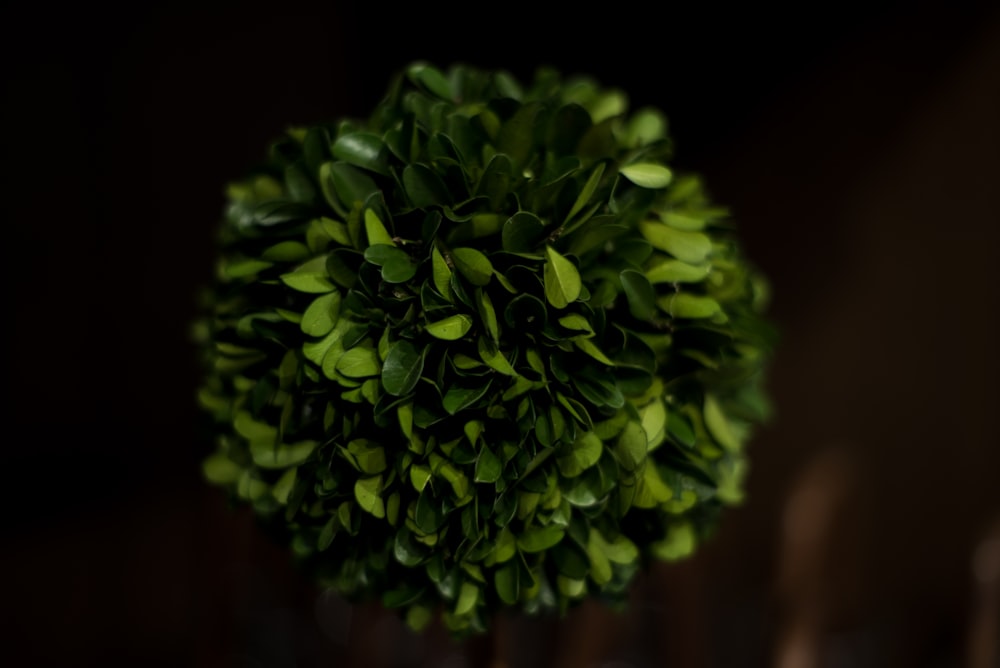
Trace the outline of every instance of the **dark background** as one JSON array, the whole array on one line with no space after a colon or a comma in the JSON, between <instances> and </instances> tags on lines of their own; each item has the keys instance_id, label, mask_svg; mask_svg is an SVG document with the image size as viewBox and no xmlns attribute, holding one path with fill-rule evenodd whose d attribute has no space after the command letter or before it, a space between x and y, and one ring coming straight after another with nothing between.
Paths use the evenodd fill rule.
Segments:
<instances>
[{"instance_id":1,"label":"dark background","mask_svg":"<svg viewBox=\"0 0 1000 668\"><path fill-rule=\"evenodd\" d=\"M366 628L340 601L314 604L315 594L289 568L284 554L260 539L246 513L233 513L200 479L199 460L212 448L198 429L196 354L187 339L198 287L209 281L225 182L239 176L288 125L369 113L392 73L413 59L507 68L523 79L544 63L627 90L634 107L652 103L667 112L678 149L676 166L702 172L715 198L735 211L749 254L773 280L773 317L784 335L771 374L777 419L754 439L748 503L727 516L719 536L694 559L640 584L639 615L610 622L606 658L656 667L660 651L680 665L775 666L788 619L800 619L783 586L807 592L805 606L820 609L816 644L827 665L970 666L970 637L981 603L970 568L974 549L1000 515L1000 440L997 436L1000 176L1000 15L986 3L904 2L805 3L796 9L747 3L732 7L711 3L500 4L389 7L386 3L178 2L116 8L94 4L2 9L3 260L5 301L2 570L4 654L27 656L29 665L339 666ZM831 476L838 510L806 585L787 585L791 568L780 550L784 513L802 475ZM435 645L403 636L388 665L463 665ZM558 626L520 630L539 654L558 651Z\"/></svg>"}]
</instances>

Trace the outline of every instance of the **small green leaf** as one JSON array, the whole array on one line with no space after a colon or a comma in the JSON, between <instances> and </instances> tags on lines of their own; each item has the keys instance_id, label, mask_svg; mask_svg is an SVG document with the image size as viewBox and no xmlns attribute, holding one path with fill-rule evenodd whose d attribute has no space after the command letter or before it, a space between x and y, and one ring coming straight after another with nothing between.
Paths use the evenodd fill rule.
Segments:
<instances>
[{"instance_id":1,"label":"small green leaf","mask_svg":"<svg viewBox=\"0 0 1000 668\"><path fill-rule=\"evenodd\" d=\"M513 176L513 167L509 157L502 153L497 153L490 161L483 173L477 186L476 195L486 195L490 200L491 207L495 210L499 210L507 197Z\"/></svg>"},{"instance_id":2,"label":"small green leaf","mask_svg":"<svg viewBox=\"0 0 1000 668\"><path fill-rule=\"evenodd\" d=\"M615 451L618 456L619 464L628 471L633 471L645 460L647 451L647 442L645 433L640 424L630 420L621 433L616 443Z\"/></svg>"},{"instance_id":3,"label":"small green leaf","mask_svg":"<svg viewBox=\"0 0 1000 668\"><path fill-rule=\"evenodd\" d=\"M677 412L671 414L667 424L667 430L670 435L680 443L690 448L696 446L697 440L694 431L686 419Z\"/></svg>"},{"instance_id":4,"label":"small green leaf","mask_svg":"<svg viewBox=\"0 0 1000 668\"><path fill-rule=\"evenodd\" d=\"M664 441L666 436L666 428L668 417L667 411L664 402L658 398L651 402L640 411L641 422L643 429L647 436L648 450L652 451Z\"/></svg>"},{"instance_id":5,"label":"small green leaf","mask_svg":"<svg viewBox=\"0 0 1000 668\"><path fill-rule=\"evenodd\" d=\"M565 533L565 529L563 527L553 524L545 526L532 526L526 529L517 539L517 545L524 552L530 553L543 552L553 547L561 541Z\"/></svg>"},{"instance_id":6,"label":"small green leaf","mask_svg":"<svg viewBox=\"0 0 1000 668\"><path fill-rule=\"evenodd\" d=\"M473 324L473 320L470 316L463 314L458 314L436 322L430 323L426 326L427 333L436 338L444 340L458 340L470 330Z\"/></svg>"},{"instance_id":7,"label":"small green leaf","mask_svg":"<svg viewBox=\"0 0 1000 668\"><path fill-rule=\"evenodd\" d=\"M376 350L368 347L357 346L346 351L336 363L336 371L350 378L363 378L380 375L380 369Z\"/></svg>"},{"instance_id":8,"label":"small green leaf","mask_svg":"<svg viewBox=\"0 0 1000 668\"><path fill-rule=\"evenodd\" d=\"M386 229L383 223L374 210L369 208L364 211L364 222L369 245L384 244L390 246L394 245L393 239Z\"/></svg>"},{"instance_id":9,"label":"small green leaf","mask_svg":"<svg viewBox=\"0 0 1000 668\"><path fill-rule=\"evenodd\" d=\"M390 154L384 142L378 135L364 132L356 132L343 135L334 142L331 150L335 158L386 176L390 174L388 167Z\"/></svg>"},{"instance_id":10,"label":"small green leaf","mask_svg":"<svg viewBox=\"0 0 1000 668\"><path fill-rule=\"evenodd\" d=\"M692 554L697 544L697 540L693 527L690 522L679 522L671 525L668 530L667 536L662 540L652 545L652 552L657 558L667 561L675 561L680 560Z\"/></svg>"},{"instance_id":11,"label":"small green leaf","mask_svg":"<svg viewBox=\"0 0 1000 668\"><path fill-rule=\"evenodd\" d=\"M600 162L591 174L566 217L565 221L567 222L572 219L575 215L587 205L597 188L603 175L606 163Z\"/></svg>"},{"instance_id":12,"label":"small green leaf","mask_svg":"<svg viewBox=\"0 0 1000 668\"><path fill-rule=\"evenodd\" d=\"M497 569L494 574L494 584L497 594L501 601L508 605L513 605L517 603L520 595L519 568L516 561L508 561L504 565Z\"/></svg>"},{"instance_id":13,"label":"small green leaf","mask_svg":"<svg viewBox=\"0 0 1000 668\"><path fill-rule=\"evenodd\" d=\"M394 396L404 396L413 390L423 370L424 362L423 352L419 350L408 340L402 339L391 345L382 370L382 383L388 393Z\"/></svg>"},{"instance_id":14,"label":"small green leaf","mask_svg":"<svg viewBox=\"0 0 1000 668\"><path fill-rule=\"evenodd\" d=\"M591 564L590 576L599 587L604 585L611 581L613 573L611 565L606 553L606 543L600 533L596 529L590 528L589 537L587 544L587 554Z\"/></svg>"},{"instance_id":15,"label":"small green leaf","mask_svg":"<svg viewBox=\"0 0 1000 668\"><path fill-rule=\"evenodd\" d=\"M292 272L281 275L281 281L296 291L323 294L336 289L326 269L327 259L321 256L312 259L300 265Z\"/></svg>"},{"instance_id":16,"label":"small green leaf","mask_svg":"<svg viewBox=\"0 0 1000 668\"><path fill-rule=\"evenodd\" d=\"M301 464L309 457L318 445L317 441L306 441L290 444L275 445L271 442L263 440L255 440L250 442L250 453L254 464L263 469L282 469Z\"/></svg>"},{"instance_id":17,"label":"small green leaf","mask_svg":"<svg viewBox=\"0 0 1000 668\"><path fill-rule=\"evenodd\" d=\"M335 248L327 257L325 263L326 272L336 284L348 289L352 288L356 282L358 271L364 258L362 254L346 248Z\"/></svg>"},{"instance_id":18,"label":"small green leaf","mask_svg":"<svg viewBox=\"0 0 1000 668\"><path fill-rule=\"evenodd\" d=\"M665 138L667 129L666 119L660 111L652 108L645 108L636 112L631 118L626 126L624 140L627 146L638 147Z\"/></svg>"},{"instance_id":19,"label":"small green leaf","mask_svg":"<svg viewBox=\"0 0 1000 668\"><path fill-rule=\"evenodd\" d=\"M432 278L434 286L441 295L450 302L454 301L450 285L452 273L444 258L436 246L432 250Z\"/></svg>"},{"instance_id":20,"label":"small green leaf","mask_svg":"<svg viewBox=\"0 0 1000 668\"><path fill-rule=\"evenodd\" d=\"M655 293L653 287L644 275L637 271L630 269L620 272L620 279L629 304L629 309L632 316L640 320L650 320L654 314L655 304Z\"/></svg>"},{"instance_id":21,"label":"small green leaf","mask_svg":"<svg viewBox=\"0 0 1000 668\"><path fill-rule=\"evenodd\" d=\"M445 516L441 508L439 501L432 496L430 488L426 488L421 492L416 505L414 516L414 520L417 527L420 531L426 534L432 534L438 530L445 520Z\"/></svg>"},{"instance_id":22,"label":"small green leaf","mask_svg":"<svg viewBox=\"0 0 1000 668\"><path fill-rule=\"evenodd\" d=\"M377 185L366 173L344 162L324 163L320 171L320 179L325 196L335 210L349 210L356 204L365 202L370 195L378 191ZM331 198L332 193L336 193L336 199Z\"/></svg>"},{"instance_id":23,"label":"small green leaf","mask_svg":"<svg viewBox=\"0 0 1000 668\"><path fill-rule=\"evenodd\" d=\"M472 284L478 286L484 286L489 283L493 273L492 265L486 256L480 251L470 248L455 248L451 252L455 267Z\"/></svg>"},{"instance_id":24,"label":"small green leaf","mask_svg":"<svg viewBox=\"0 0 1000 668\"><path fill-rule=\"evenodd\" d=\"M332 291L315 299L305 311L300 324L301 331L309 336L320 337L325 336L332 331L338 320L341 302L341 295L339 291Z\"/></svg>"},{"instance_id":25,"label":"small green leaf","mask_svg":"<svg viewBox=\"0 0 1000 668\"><path fill-rule=\"evenodd\" d=\"M295 485L297 478L297 467L293 467L285 471L274 485L272 489L272 494L279 504L284 505L288 504L289 497Z\"/></svg>"},{"instance_id":26,"label":"small green leaf","mask_svg":"<svg viewBox=\"0 0 1000 668\"><path fill-rule=\"evenodd\" d=\"M630 564L635 562L639 557L639 552L637 546L624 535L618 535L615 540L609 543L605 541L605 553L608 559L612 562L620 564Z\"/></svg>"},{"instance_id":27,"label":"small green leaf","mask_svg":"<svg viewBox=\"0 0 1000 668\"><path fill-rule=\"evenodd\" d=\"M421 86L429 92L445 100L450 100L454 97L451 85L448 80L440 70L426 63L415 63L407 68L407 76L413 82Z\"/></svg>"},{"instance_id":28,"label":"small green leaf","mask_svg":"<svg viewBox=\"0 0 1000 668\"><path fill-rule=\"evenodd\" d=\"M499 329L495 310L488 294L480 288L476 290L476 297L477 309L482 320L486 331L495 343L499 341Z\"/></svg>"},{"instance_id":29,"label":"small green leaf","mask_svg":"<svg viewBox=\"0 0 1000 668\"><path fill-rule=\"evenodd\" d=\"M651 284L668 283L700 282L707 278L711 270L711 264L694 265L678 260L667 260L646 271L646 277Z\"/></svg>"},{"instance_id":30,"label":"small green leaf","mask_svg":"<svg viewBox=\"0 0 1000 668\"><path fill-rule=\"evenodd\" d=\"M574 313L562 317L558 319L559 324L569 330L586 332L589 335L593 335L594 333L591 323L582 315Z\"/></svg>"},{"instance_id":31,"label":"small green leaf","mask_svg":"<svg viewBox=\"0 0 1000 668\"><path fill-rule=\"evenodd\" d=\"M710 318L721 312L721 306L712 297L694 295L687 293L676 293L666 295L657 299L657 304L661 310L673 317L678 318L699 319Z\"/></svg>"},{"instance_id":32,"label":"small green leaf","mask_svg":"<svg viewBox=\"0 0 1000 668\"><path fill-rule=\"evenodd\" d=\"M429 467L415 464L411 466L409 472L411 484L417 492L422 492L432 477L432 473Z\"/></svg>"},{"instance_id":33,"label":"small green leaf","mask_svg":"<svg viewBox=\"0 0 1000 668\"><path fill-rule=\"evenodd\" d=\"M669 211L662 214L664 222L671 227L681 230L692 231L698 231L703 230L706 224L706 217L702 216L688 215L673 211Z\"/></svg>"},{"instance_id":34,"label":"small green leaf","mask_svg":"<svg viewBox=\"0 0 1000 668\"><path fill-rule=\"evenodd\" d=\"M475 387L464 387L454 386L448 389L442 400L442 405L449 414L453 415L477 402L486 394L492 382L487 382L482 385Z\"/></svg>"},{"instance_id":35,"label":"small green leaf","mask_svg":"<svg viewBox=\"0 0 1000 668\"><path fill-rule=\"evenodd\" d=\"M603 451L603 445L600 439L592 432L581 433L569 448L567 453L557 458L557 464L562 474L566 477L575 477L579 475L585 470L597 463Z\"/></svg>"},{"instance_id":36,"label":"small green leaf","mask_svg":"<svg viewBox=\"0 0 1000 668\"><path fill-rule=\"evenodd\" d=\"M507 376L518 376L517 372L495 344L486 337L481 335L478 340L478 351L481 358L486 365L495 370Z\"/></svg>"},{"instance_id":37,"label":"small green leaf","mask_svg":"<svg viewBox=\"0 0 1000 668\"><path fill-rule=\"evenodd\" d=\"M490 483L496 482L500 477L502 473L503 465L500 459L489 447L483 446L476 463L474 478L475 482Z\"/></svg>"},{"instance_id":38,"label":"small green leaf","mask_svg":"<svg viewBox=\"0 0 1000 668\"><path fill-rule=\"evenodd\" d=\"M355 439L350 442L347 447L347 452L360 471L369 475L373 475L383 472L387 465L384 448L377 445L371 445L367 439Z\"/></svg>"},{"instance_id":39,"label":"small green leaf","mask_svg":"<svg viewBox=\"0 0 1000 668\"><path fill-rule=\"evenodd\" d=\"M526 211L520 211L509 218L503 225L501 238L504 251L519 253L530 253L544 240L545 234L544 223L533 213Z\"/></svg>"},{"instance_id":40,"label":"small green leaf","mask_svg":"<svg viewBox=\"0 0 1000 668\"><path fill-rule=\"evenodd\" d=\"M466 580L461 587L455 609L455 615L465 615L471 612L475 607L479 599L480 589L473 582Z\"/></svg>"},{"instance_id":41,"label":"small green leaf","mask_svg":"<svg viewBox=\"0 0 1000 668\"><path fill-rule=\"evenodd\" d=\"M261 258L269 262L300 262L307 259L310 254L309 248L304 244L298 241L284 241L270 247L261 253Z\"/></svg>"},{"instance_id":42,"label":"small green leaf","mask_svg":"<svg viewBox=\"0 0 1000 668\"><path fill-rule=\"evenodd\" d=\"M615 366L614 362L607 357L590 339L583 337L578 337L573 339L574 345L582 351L594 359L608 366Z\"/></svg>"},{"instance_id":43,"label":"small green leaf","mask_svg":"<svg viewBox=\"0 0 1000 668\"><path fill-rule=\"evenodd\" d=\"M672 173L670 169L662 165L654 163L635 163L620 168L620 173L628 179L640 187L652 189L658 189L666 187L672 179Z\"/></svg>"},{"instance_id":44,"label":"small green leaf","mask_svg":"<svg viewBox=\"0 0 1000 668\"><path fill-rule=\"evenodd\" d=\"M246 278L254 276L260 272L273 266L272 262L257 260L247 259L245 260L230 262L226 262L222 271L223 276L228 279L233 279Z\"/></svg>"},{"instance_id":45,"label":"small green leaf","mask_svg":"<svg viewBox=\"0 0 1000 668\"><path fill-rule=\"evenodd\" d=\"M238 464L234 462L225 454L221 452L216 452L204 460L202 467L204 476L208 481L218 485L229 485L235 483L238 479L243 470Z\"/></svg>"},{"instance_id":46,"label":"small green leaf","mask_svg":"<svg viewBox=\"0 0 1000 668\"><path fill-rule=\"evenodd\" d=\"M377 476L360 478L355 482L354 489L354 495L359 505L362 509L378 518L385 518L385 509L383 501L381 497L383 480L381 475Z\"/></svg>"},{"instance_id":47,"label":"small green leaf","mask_svg":"<svg viewBox=\"0 0 1000 668\"><path fill-rule=\"evenodd\" d=\"M420 163L414 163L407 166L403 171L402 179L404 189L412 204L416 208L423 209L434 206L443 206L452 204L452 198L447 187L441 177L430 168Z\"/></svg>"},{"instance_id":48,"label":"small green leaf","mask_svg":"<svg viewBox=\"0 0 1000 668\"><path fill-rule=\"evenodd\" d=\"M578 271L574 264L556 251L550 244L546 249L546 262L543 274L546 298L551 305L558 309L564 308L581 296L582 282Z\"/></svg>"},{"instance_id":49,"label":"small green leaf","mask_svg":"<svg viewBox=\"0 0 1000 668\"><path fill-rule=\"evenodd\" d=\"M643 236L656 248L669 253L679 260L694 265L703 263L708 257L712 250L711 240L703 233L675 229L655 220L640 222L639 229Z\"/></svg>"},{"instance_id":50,"label":"small green leaf","mask_svg":"<svg viewBox=\"0 0 1000 668\"><path fill-rule=\"evenodd\" d=\"M381 276L387 283L402 283L412 279L419 267L404 250L391 245L378 244L369 247L365 250L364 257L366 261L381 267Z\"/></svg>"},{"instance_id":51,"label":"small green leaf","mask_svg":"<svg viewBox=\"0 0 1000 668\"><path fill-rule=\"evenodd\" d=\"M726 416L714 395L706 394L704 401L704 408L703 412L706 426L708 430L717 443L730 452L738 452L740 448L740 441L736 436Z\"/></svg>"}]
</instances>

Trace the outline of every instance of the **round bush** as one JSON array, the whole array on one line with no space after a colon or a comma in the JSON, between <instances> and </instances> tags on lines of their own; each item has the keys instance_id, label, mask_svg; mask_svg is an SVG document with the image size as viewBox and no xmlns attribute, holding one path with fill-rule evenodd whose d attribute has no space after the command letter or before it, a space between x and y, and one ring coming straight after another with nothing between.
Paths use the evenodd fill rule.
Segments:
<instances>
[{"instance_id":1,"label":"round bush","mask_svg":"<svg viewBox=\"0 0 1000 668\"><path fill-rule=\"evenodd\" d=\"M246 504L314 577L352 599L378 598L419 629L438 612L455 635L485 631L495 612L508 607L529 614L561 611L589 596L621 603L635 574L652 560L686 557L713 529L721 508L741 501L749 430L767 416L761 377L773 335L762 314L765 284L743 257L727 211L711 203L697 175L673 173L665 117L656 108L629 112L624 93L544 70L526 87L504 72L457 66L445 72L417 62L398 75L370 117L292 129L274 144L267 160L228 190L229 205L220 233L218 271L198 333L206 371L198 399L212 419L217 448L204 462L204 475Z\"/></svg>"}]
</instances>

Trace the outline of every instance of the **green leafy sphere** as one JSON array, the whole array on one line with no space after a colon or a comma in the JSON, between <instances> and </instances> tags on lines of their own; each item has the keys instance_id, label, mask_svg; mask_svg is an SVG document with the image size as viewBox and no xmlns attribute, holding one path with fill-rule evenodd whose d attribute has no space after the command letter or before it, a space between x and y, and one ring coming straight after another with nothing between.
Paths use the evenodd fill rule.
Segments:
<instances>
[{"instance_id":1,"label":"green leafy sphere","mask_svg":"<svg viewBox=\"0 0 1000 668\"><path fill-rule=\"evenodd\" d=\"M197 331L206 370L199 401L211 417L218 448L203 462L206 478L246 503L317 581L354 600L377 598L419 629L439 613L455 636L484 632L498 610L559 614L588 596L623 604L635 574L652 560L682 559L712 532L722 508L741 502L749 430L768 414L762 378L773 336L763 316L764 283L742 256L727 211L711 204L697 175L674 175L664 115L651 108L629 114L624 93L541 69L527 88L508 74L455 66L445 72L417 62L398 75L370 118L290 129L274 146L265 164L228 190L229 205L221 231L217 279Z\"/></svg>"}]
</instances>

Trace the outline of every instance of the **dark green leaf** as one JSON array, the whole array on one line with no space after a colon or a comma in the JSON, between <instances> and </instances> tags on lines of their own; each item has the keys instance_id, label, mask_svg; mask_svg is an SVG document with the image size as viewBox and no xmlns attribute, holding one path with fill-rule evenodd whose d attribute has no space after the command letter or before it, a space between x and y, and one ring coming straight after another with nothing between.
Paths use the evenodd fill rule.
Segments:
<instances>
[{"instance_id":1,"label":"dark green leaf","mask_svg":"<svg viewBox=\"0 0 1000 668\"><path fill-rule=\"evenodd\" d=\"M447 187L438 175L431 169L425 165L418 163L407 165L403 172L403 186L413 206L417 208L423 208L448 205L452 204L452 198Z\"/></svg>"},{"instance_id":2,"label":"dark green leaf","mask_svg":"<svg viewBox=\"0 0 1000 668\"><path fill-rule=\"evenodd\" d=\"M377 135L365 132L357 132L341 136L333 143L332 152L334 157L356 166L364 168L385 176L389 176L389 151L383 140Z\"/></svg>"},{"instance_id":3,"label":"dark green leaf","mask_svg":"<svg viewBox=\"0 0 1000 668\"><path fill-rule=\"evenodd\" d=\"M449 388L442 400L443 407L451 415L453 415L477 402L488 392L491 381L478 386L468 387L460 387L456 386Z\"/></svg>"},{"instance_id":4,"label":"dark green leaf","mask_svg":"<svg viewBox=\"0 0 1000 668\"><path fill-rule=\"evenodd\" d=\"M378 190L377 186L370 176L356 168L344 162L331 162L323 165L320 171L320 178L324 193L329 203L337 210L343 211L351 209L355 205L364 203L367 198ZM336 199L330 197L335 193Z\"/></svg>"},{"instance_id":5,"label":"dark green leaf","mask_svg":"<svg viewBox=\"0 0 1000 668\"><path fill-rule=\"evenodd\" d=\"M418 529L425 534L432 534L436 532L444 522L445 515L439 501L433 497L429 489L425 489L418 498L415 510L414 520Z\"/></svg>"},{"instance_id":6,"label":"dark green leaf","mask_svg":"<svg viewBox=\"0 0 1000 668\"><path fill-rule=\"evenodd\" d=\"M503 249L510 252L523 253L530 253L544 240L545 234L544 223L534 214L527 211L521 211L510 217L504 224L502 232L502 243Z\"/></svg>"},{"instance_id":7,"label":"dark green leaf","mask_svg":"<svg viewBox=\"0 0 1000 668\"><path fill-rule=\"evenodd\" d=\"M545 526L533 526L526 529L517 539L517 545L523 552L530 553L542 552L551 548L561 541L565 533L564 527L552 524Z\"/></svg>"},{"instance_id":8,"label":"dark green leaf","mask_svg":"<svg viewBox=\"0 0 1000 668\"><path fill-rule=\"evenodd\" d=\"M535 102L522 105L507 122L502 125L497 141L497 152L508 155L516 167L525 163L533 148L536 128L535 120L542 108L540 103Z\"/></svg>"},{"instance_id":9,"label":"dark green leaf","mask_svg":"<svg viewBox=\"0 0 1000 668\"><path fill-rule=\"evenodd\" d=\"M599 184L605 168L604 162L598 164L591 174L566 217L567 222L580 211L584 208L593 196Z\"/></svg>"},{"instance_id":10,"label":"dark green leaf","mask_svg":"<svg viewBox=\"0 0 1000 668\"><path fill-rule=\"evenodd\" d=\"M481 252L472 248L455 248L450 252L456 269L473 285L484 286L488 284L493 274L493 267L487 257Z\"/></svg>"},{"instance_id":11,"label":"dark green leaf","mask_svg":"<svg viewBox=\"0 0 1000 668\"><path fill-rule=\"evenodd\" d=\"M509 157L499 152L492 158L481 176L476 192L477 195L484 195L489 198L491 206L494 210L499 210L509 192L513 174L513 167Z\"/></svg>"},{"instance_id":12,"label":"dark green leaf","mask_svg":"<svg viewBox=\"0 0 1000 668\"><path fill-rule=\"evenodd\" d=\"M517 603L520 595L519 566L516 560L514 561L509 561L495 571L494 576L494 584L497 594L501 601L509 605L513 605Z\"/></svg>"},{"instance_id":13,"label":"dark green leaf","mask_svg":"<svg viewBox=\"0 0 1000 668\"><path fill-rule=\"evenodd\" d=\"M325 261L325 272L339 285L346 288L352 288L356 282L359 269L364 259L362 254L346 248L336 248L328 255Z\"/></svg>"},{"instance_id":14,"label":"dark green leaf","mask_svg":"<svg viewBox=\"0 0 1000 668\"><path fill-rule=\"evenodd\" d=\"M437 68L425 63L416 63L407 68L407 76L415 83L437 96L445 100L451 100L453 96L451 85L446 77Z\"/></svg>"},{"instance_id":15,"label":"dark green leaf","mask_svg":"<svg viewBox=\"0 0 1000 668\"><path fill-rule=\"evenodd\" d=\"M653 287L644 275L637 271L629 269L621 272L620 279L628 301L630 313L639 320L650 320L654 314L655 304L655 293Z\"/></svg>"},{"instance_id":16,"label":"dark green leaf","mask_svg":"<svg viewBox=\"0 0 1000 668\"><path fill-rule=\"evenodd\" d=\"M476 289L476 300L479 314L486 331L495 343L499 340L499 329L495 310L488 294L483 289Z\"/></svg>"},{"instance_id":17,"label":"dark green leaf","mask_svg":"<svg viewBox=\"0 0 1000 668\"><path fill-rule=\"evenodd\" d=\"M528 294L521 294L510 301L504 313L505 320L512 330L523 333L538 331L544 328L547 318L546 306L540 299Z\"/></svg>"},{"instance_id":18,"label":"dark green leaf","mask_svg":"<svg viewBox=\"0 0 1000 668\"><path fill-rule=\"evenodd\" d=\"M483 446L476 464L474 478L476 482L493 483L497 481L500 477L503 469L503 465L501 461L488 446Z\"/></svg>"},{"instance_id":19,"label":"dark green leaf","mask_svg":"<svg viewBox=\"0 0 1000 668\"><path fill-rule=\"evenodd\" d=\"M590 562L585 552L573 541L564 541L552 548L552 558L560 574L566 577L576 579L583 579L588 575L590 568Z\"/></svg>"},{"instance_id":20,"label":"dark green leaf","mask_svg":"<svg viewBox=\"0 0 1000 668\"><path fill-rule=\"evenodd\" d=\"M408 281L417 273L418 266L404 250L393 246L380 244L367 247L364 254L365 260L381 267L381 276L387 283L402 283Z\"/></svg>"},{"instance_id":21,"label":"dark green leaf","mask_svg":"<svg viewBox=\"0 0 1000 668\"><path fill-rule=\"evenodd\" d=\"M546 249L546 262L544 272L544 278L545 292L548 302L558 309L564 308L577 299L580 295L582 283L579 273L575 265L556 251L550 244Z\"/></svg>"},{"instance_id":22,"label":"dark green leaf","mask_svg":"<svg viewBox=\"0 0 1000 668\"><path fill-rule=\"evenodd\" d=\"M589 112L578 104L570 103L560 108L553 117L548 139L549 146L558 155L573 154L582 137L593 123Z\"/></svg>"},{"instance_id":23,"label":"dark green leaf","mask_svg":"<svg viewBox=\"0 0 1000 668\"><path fill-rule=\"evenodd\" d=\"M382 383L388 393L395 396L402 396L412 391L418 381L424 365L424 354L408 340L402 339L391 345L382 370Z\"/></svg>"}]
</instances>

